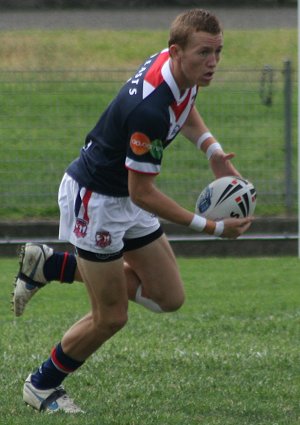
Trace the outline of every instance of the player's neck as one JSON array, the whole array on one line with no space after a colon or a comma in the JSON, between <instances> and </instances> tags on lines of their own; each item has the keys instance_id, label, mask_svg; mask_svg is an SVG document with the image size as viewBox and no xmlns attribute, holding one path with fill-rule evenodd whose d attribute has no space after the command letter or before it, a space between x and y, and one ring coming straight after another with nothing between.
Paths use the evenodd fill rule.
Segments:
<instances>
[{"instance_id":1,"label":"player's neck","mask_svg":"<svg viewBox=\"0 0 300 425\"><path fill-rule=\"evenodd\" d=\"M181 73L178 64L176 67L176 62L173 61L171 57L169 63L169 64L172 75L176 83L180 93L181 98L182 97L185 91L190 88L188 85L184 84L184 80Z\"/></svg>"}]
</instances>

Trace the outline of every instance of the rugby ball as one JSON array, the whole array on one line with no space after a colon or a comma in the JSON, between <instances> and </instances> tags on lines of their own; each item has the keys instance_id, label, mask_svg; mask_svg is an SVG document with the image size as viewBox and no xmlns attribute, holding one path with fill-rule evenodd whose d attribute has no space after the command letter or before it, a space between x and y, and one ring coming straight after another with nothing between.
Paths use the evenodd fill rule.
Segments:
<instances>
[{"instance_id":1,"label":"rugby ball","mask_svg":"<svg viewBox=\"0 0 300 425\"><path fill-rule=\"evenodd\" d=\"M227 176L215 180L208 185L200 194L197 200L195 210L196 214L215 221L231 217L240 218L248 216L252 216L255 210L256 202L256 191L252 183L244 179L234 176Z\"/></svg>"}]
</instances>

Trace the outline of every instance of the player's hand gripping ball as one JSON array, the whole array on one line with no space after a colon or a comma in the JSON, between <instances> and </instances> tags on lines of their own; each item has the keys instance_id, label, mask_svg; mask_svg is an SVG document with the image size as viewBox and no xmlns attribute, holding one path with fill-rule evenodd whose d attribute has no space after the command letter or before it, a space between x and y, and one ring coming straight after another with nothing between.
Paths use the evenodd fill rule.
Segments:
<instances>
[{"instance_id":1,"label":"player's hand gripping ball","mask_svg":"<svg viewBox=\"0 0 300 425\"><path fill-rule=\"evenodd\" d=\"M197 200L195 211L197 214L209 219L216 221L231 217L240 218L253 215L255 210L256 202L256 191L252 183L244 179L234 176L227 176L215 180L208 185L200 194Z\"/></svg>"}]
</instances>

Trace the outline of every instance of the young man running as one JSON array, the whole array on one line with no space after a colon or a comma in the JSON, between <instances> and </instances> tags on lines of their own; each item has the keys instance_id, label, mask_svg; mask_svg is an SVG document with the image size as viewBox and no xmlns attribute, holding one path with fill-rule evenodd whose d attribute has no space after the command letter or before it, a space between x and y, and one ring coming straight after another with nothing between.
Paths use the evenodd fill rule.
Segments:
<instances>
[{"instance_id":1,"label":"young man running","mask_svg":"<svg viewBox=\"0 0 300 425\"><path fill-rule=\"evenodd\" d=\"M164 151L179 131L200 150L205 153L215 177L239 174L230 161L234 154L226 154L210 132L194 106L199 87L208 86L212 80L223 49L223 33L218 19L206 10L194 9L180 15L172 22L168 48L148 58L129 81L125 84L88 135L79 157L70 164L62 180L59 191L60 221L60 239L69 241L75 246L76 256L53 252L48 246L31 244L25 246L14 297L16 313L21 314L26 303L39 286L52 279L65 281L82 280L85 284L91 305L91 311L68 330L53 349L49 358L25 380L23 392L24 401L38 410L63 411L73 413L82 411L67 395L62 386L63 380L82 365L89 357L126 324L128 300L133 300L157 312L170 312L179 309L184 301L184 289L174 255L157 217L209 234L229 238L237 238L250 227L252 218L228 219L217 222L204 219L187 210L159 190L155 184L155 178L159 174ZM29 296L20 302L21 291Z\"/></svg>"}]
</instances>

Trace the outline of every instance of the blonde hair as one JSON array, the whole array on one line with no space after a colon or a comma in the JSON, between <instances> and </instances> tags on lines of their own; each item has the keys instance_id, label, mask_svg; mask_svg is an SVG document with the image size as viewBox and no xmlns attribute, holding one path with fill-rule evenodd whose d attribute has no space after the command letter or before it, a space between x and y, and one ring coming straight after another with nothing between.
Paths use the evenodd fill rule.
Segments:
<instances>
[{"instance_id":1,"label":"blonde hair","mask_svg":"<svg viewBox=\"0 0 300 425\"><path fill-rule=\"evenodd\" d=\"M222 27L220 22L216 16L207 10L203 9L192 9L181 14L177 16L171 25L170 30L169 42L168 43L169 47L173 44L178 44L181 48L185 48L188 43L189 35L193 32L197 32L201 31L209 33L215 35L222 33Z\"/></svg>"}]
</instances>

